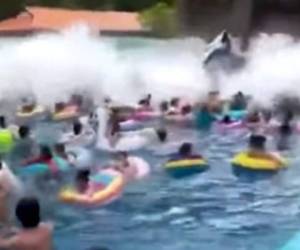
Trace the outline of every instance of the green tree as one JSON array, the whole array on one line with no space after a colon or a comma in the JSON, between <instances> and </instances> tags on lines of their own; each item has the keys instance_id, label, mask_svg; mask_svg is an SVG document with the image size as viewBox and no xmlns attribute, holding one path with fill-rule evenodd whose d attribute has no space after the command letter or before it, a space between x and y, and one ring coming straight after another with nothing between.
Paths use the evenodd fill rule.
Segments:
<instances>
[{"instance_id":1,"label":"green tree","mask_svg":"<svg viewBox=\"0 0 300 250\"><path fill-rule=\"evenodd\" d=\"M174 7L167 4L168 3L161 2L150 8L144 11L140 14L140 17L141 21L145 27L149 28L157 35L163 37L167 37L175 35L177 31L177 27L176 12Z\"/></svg>"},{"instance_id":2,"label":"green tree","mask_svg":"<svg viewBox=\"0 0 300 250\"><path fill-rule=\"evenodd\" d=\"M11 0L7 1L0 1L0 19L3 19L18 15L20 12L24 10L25 5L25 1L21 0Z\"/></svg>"}]
</instances>

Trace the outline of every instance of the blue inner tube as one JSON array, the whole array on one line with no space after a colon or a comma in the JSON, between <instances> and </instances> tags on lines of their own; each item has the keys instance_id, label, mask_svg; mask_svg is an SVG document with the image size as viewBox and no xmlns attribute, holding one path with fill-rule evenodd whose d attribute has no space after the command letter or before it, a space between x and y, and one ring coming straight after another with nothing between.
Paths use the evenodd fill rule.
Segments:
<instances>
[{"instance_id":1,"label":"blue inner tube","mask_svg":"<svg viewBox=\"0 0 300 250\"><path fill-rule=\"evenodd\" d=\"M36 164L32 164L25 166L19 167L17 171L17 174L23 176L32 176L43 175L51 172L49 165L45 163L34 163ZM70 170L71 169L70 166L67 161L59 157L54 157L54 160L58 168L58 171L61 172L66 172Z\"/></svg>"}]
</instances>

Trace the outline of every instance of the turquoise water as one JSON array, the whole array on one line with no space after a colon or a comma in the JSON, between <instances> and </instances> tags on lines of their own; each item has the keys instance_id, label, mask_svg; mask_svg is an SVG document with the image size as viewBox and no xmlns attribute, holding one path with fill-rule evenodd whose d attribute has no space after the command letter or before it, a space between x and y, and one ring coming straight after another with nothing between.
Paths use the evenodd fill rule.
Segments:
<instances>
[{"instance_id":1,"label":"turquoise water","mask_svg":"<svg viewBox=\"0 0 300 250\"><path fill-rule=\"evenodd\" d=\"M61 250L67 249L84 250L97 246L104 246L112 250L129 250L134 248L146 250L158 249L187 250L209 249L216 250L277 250L300 228L299 208L300 202L300 184L298 180L300 175L297 152L299 147L292 141L293 149L283 152L290 160L290 168L277 174L261 180L253 176L245 181L234 176L230 163L231 158L246 147L248 131L233 131L223 134L200 132L193 129L184 129L170 128L170 139L173 143L149 150L142 150L134 153L143 157L151 163L152 173L149 178L137 183L133 183L127 187L121 199L110 205L93 209L67 206L58 203L54 194L43 193L39 194L42 200L45 218L55 222L56 227L55 234L56 249ZM168 160L168 153L173 152L182 140L194 142L197 152L201 152L208 160L210 169L204 173L188 178L175 180L165 174L162 164ZM102 153L94 153L97 158L96 165L102 165L107 162L108 156ZM269 148L276 149L276 138L270 138Z\"/></svg>"}]
</instances>

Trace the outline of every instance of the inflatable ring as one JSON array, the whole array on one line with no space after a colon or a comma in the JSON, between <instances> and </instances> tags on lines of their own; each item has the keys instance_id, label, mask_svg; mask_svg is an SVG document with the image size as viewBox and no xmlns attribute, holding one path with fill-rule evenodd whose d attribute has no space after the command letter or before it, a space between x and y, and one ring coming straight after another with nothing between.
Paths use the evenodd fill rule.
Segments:
<instances>
[{"instance_id":1,"label":"inflatable ring","mask_svg":"<svg viewBox=\"0 0 300 250\"><path fill-rule=\"evenodd\" d=\"M3 154L10 152L14 145L14 140L13 133L8 129L1 129L0 132L0 153Z\"/></svg>"},{"instance_id":2,"label":"inflatable ring","mask_svg":"<svg viewBox=\"0 0 300 250\"><path fill-rule=\"evenodd\" d=\"M232 161L232 166L251 170L262 171L276 171L281 169L286 165L286 161L282 158L282 163L279 162L271 159L255 158L251 157L245 152L244 152L235 156L233 160Z\"/></svg>"},{"instance_id":3,"label":"inflatable ring","mask_svg":"<svg viewBox=\"0 0 300 250\"><path fill-rule=\"evenodd\" d=\"M236 120L241 120L245 118L247 114L247 110L231 110L227 112L227 115L229 115L231 119Z\"/></svg>"},{"instance_id":4,"label":"inflatable ring","mask_svg":"<svg viewBox=\"0 0 300 250\"><path fill-rule=\"evenodd\" d=\"M203 172L204 171L208 168L208 165L206 161L201 157L197 157L197 158L186 159L182 159L170 160L166 163L164 167L168 174L169 174L174 177L182 177L194 174Z\"/></svg>"},{"instance_id":5,"label":"inflatable ring","mask_svg":"<svg viewBox=\"0 0 300 250\"><path fill-rule=\"evenodd\" d=\"M59 193L59 198L62 202L70 204L86 205L90 206L101 205L105 205L111 202L121 195L125 182L122 175L111 176L106 174L99 173L91 178L91 182L100 182L105 187L102 189L100 189L90 196L84 194L80 194L73 188L67 188L63 190Z\"/></svg>"},{"instance_id":6,"label":"inflatable ring","mask_svg":"<svg viewBox=\"0 0 300 250\"><path fill-rule=\"evenodd\" d=\"M37 106L30 112L18 111L16 115L18 116L16 117L23 118L31 118L37 115L43 114L45 112L45 108L41 106Z\"/></svg>"},{"instance_id":7,"label":"inflatable ring","mask_svg":"<svg viewBox=\"0 0 300 250\"><path fill-rule=\"evenodd\" d=\"M64 109L63 111L57 112L53 114L53 120L58 121L72 119L78 117L79 113L78 111L78 107L76 106L70 106L65 108Z\"/></svg>"},{"instance_id":8,"label":"inflatable ring","mask_svg":"<svg viewBox=\"0 0 300 250\"><path fill-rule=\"evenodd\" d=\"M36 164L32 164L25 166L19 167L18 171L18 175L25 176L35 176L44 175L48 173L53 173L53 169L52 171L51 168L50 164L42 163L34 163ZM57 169L57 172L66 172L70 170L70 167L67 161L59 157L54 157L54 161L56 165Z\"/></svg>"}]
</instances>

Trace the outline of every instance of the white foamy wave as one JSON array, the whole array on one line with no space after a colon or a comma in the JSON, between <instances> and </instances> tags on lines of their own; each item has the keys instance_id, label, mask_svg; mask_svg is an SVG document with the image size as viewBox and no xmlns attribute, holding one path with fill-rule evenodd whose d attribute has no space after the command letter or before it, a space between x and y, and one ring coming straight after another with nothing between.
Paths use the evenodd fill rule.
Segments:
<instances>
[{"instance_id":1,"label":"white foamy wave","mask_svg":"<svg viewBox=\"0 0 300 250\"><path fill-rule=\"evenodd\" d=\"M18 40L1 47L0 52L1 58L6 59L0 61L0 99L4 97L13 97L20 93L32 93L36 95L40 103L52 105L55 101L67 99L70 92L80 89L89 92L96 101L100 101L106 95L125 103L135 103L143 94L152 93L157 101L175 96L181 96L196 100L200 97L206 95L211 86L211 81L202 66L202 62L205 45L204 41L200 39L190 38L182 40L170 40L166 41L145 40L145 45L141 46L122 48L117 39L99 37L94 35L84 26L80 25L58 34L44 34ZM295 93L300 95L298 84L300 77L300 72L297 67L300 50L300 45L290 37L278 35L271 36L263 35L253 40L250 51L247 55L248 64L245 68L235 74L227 75L223 74L220 79L221 90L224 96L229 96L240 90L252 95L261 101L268 103L277 94L286 91ZM133 39L130 43L134 44Z\"/></svg>"}]
</instances>

